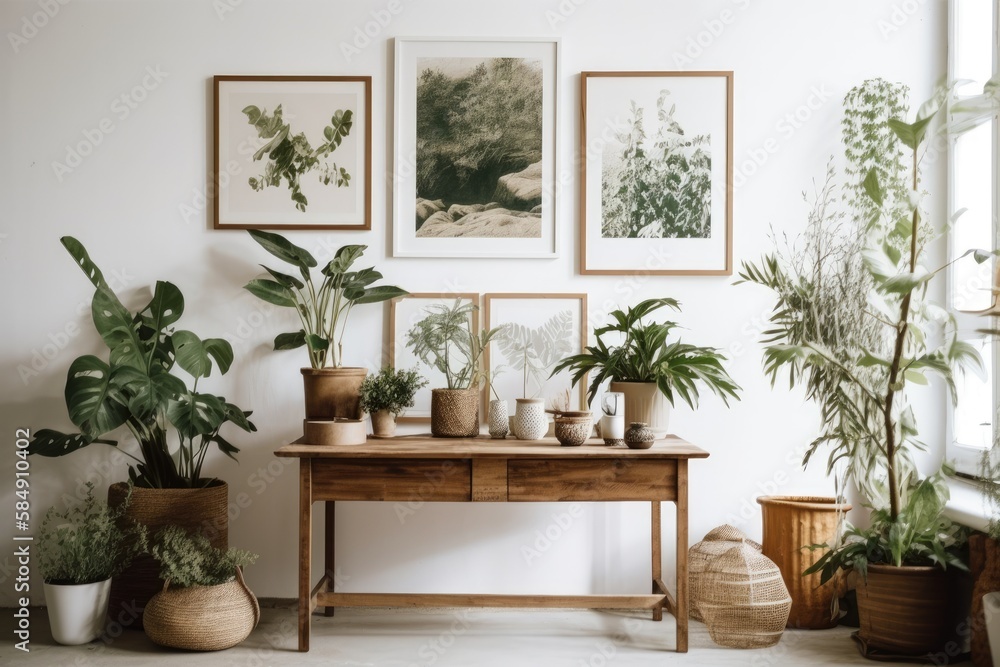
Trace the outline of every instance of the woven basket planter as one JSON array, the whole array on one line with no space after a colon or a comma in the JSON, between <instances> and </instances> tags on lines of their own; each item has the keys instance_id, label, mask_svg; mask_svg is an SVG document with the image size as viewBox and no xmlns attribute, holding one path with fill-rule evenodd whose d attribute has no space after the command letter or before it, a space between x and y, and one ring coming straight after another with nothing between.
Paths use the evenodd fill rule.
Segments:
<instances>
[{"instance_id":1,"label":"woven basket planter","mask_svg":"<svg viewBox=\"0 0 1000 667\"><path fill-rule=\"evenodd\" d=\"M126 516L146 526L152 534L166 525L173 525L205 535L215 548L228 549L228 484L222 482L217 485L198 489L152 489L135 487ZM152 596L162 588L164 582L159 576L160 566L149 554L139 556L126 571L112 580L108 618L126 628L143 629L143 609ZM109 486L108 501L112 507L120 505L128 494L128 487L124 482Z\"/></svg>"},{"instance_id":2,"label":"woven basket planter","mask_svg":"<svg viewBox=\"0 0 1000 667\"><path fill-rule=\"evenodd\" d=\"M700 610L713 641L721 645L734 648L762 648L775 645L781 640L792 602L777 566L749 544L743 543L731 548L710 561L702 576Z\"/></svg>"},{"instance_id":3,"label":"woven basket planter","mask_svg":"<svg viewBox=\"0 0 1000 667\"><path fill-rule=\"evenodd\" d=\"M704 621L701 611L700 605L704 592L703 584L704 576L710 562L730 549L744 543L750 546L759 553L761 549L761 545L746 538L745 533L730 525L726 524L718 527L709 532L702 541L690 548L688 561L689 565L689 614L691 618L700 621Z\"/></svg>"},{"instance_id":4,"label":"woven basket planter","mask_svg":"<svg viewBox=\"0 0 1000 667\"><path fill-rule=\"evenodd\" d=\"M236 578L232 581L214 586L193 586L185 588L169 588L169 581L164 584L162 591L153 596L147 605L144 616L146 633L153 642L166 647L200 651L213 651L231 648L247 638L260 620L260 609L257 599L245 584L241 569L237 568Z\"/></svg>"},{"instance_id":5,"label":"woven basket planter","mask_svg":"<svg viewBox=\"0 0 1000 667\"><path fill-rule=\"evenodd\" d=\"M439 388L432 390L431 415L431 429L433 437L475 437L479 435L480 422L479 417L480 392L476 389L447 389Z\"/></svg>"}]
</instances>

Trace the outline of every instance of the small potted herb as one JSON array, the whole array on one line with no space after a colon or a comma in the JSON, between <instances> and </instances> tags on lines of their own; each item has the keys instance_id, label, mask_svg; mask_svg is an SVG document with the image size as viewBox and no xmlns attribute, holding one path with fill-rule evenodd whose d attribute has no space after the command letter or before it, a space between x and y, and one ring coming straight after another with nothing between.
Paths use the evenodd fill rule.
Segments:
<instances>
[{"instance_id":1,"label":"small potted herb","mask_svg":"<svg viewBox=\"0 0 1000 667\"><path fill-rule=\"evenodd\" d=\"M94 497L94 483L88 483L86 496L81 504L61 511L53 507L48 510L41 525L37 543L38 567L44 582L45 598L53 637L59 644L70 645L85 644L97 638L104 630L109 600L111 578L121 573L146 546L146 528L124 516L131 493L126 498L126 502L113 508Z\"/></svg>"},{"instance_id":2,"label":"small potted herb","mask_svg":"<svg viewBox=\"0 0 1000 667\"><path fill-rule=\"evenodd\" d=\"M163 646L202 651L227 649L242 642L259 623L260 611L257 600L244 581L241 568L256 561L257 555L244 550L215 548L203 535L187 531L178 526L167 526L156 533L150 551L160 565L160 576L164 581L163 590L152 597L144 611L144 629L152 641Z\"/></svg>"},{"instance_id":3,"label":"small potted herb","mask_svg":"<svg viewBox=\"0 0 1000 667\"><path fill-rule=\"evenodd\" d=\"M374 435L380 437L392 437L395 432L397 416L406 408L413 406L415 393L429 383L415 369L405 370L385 366L375 375L366 377L360 386L360 400L362 410L370 415Z\"/></svg>"}]
</instances>

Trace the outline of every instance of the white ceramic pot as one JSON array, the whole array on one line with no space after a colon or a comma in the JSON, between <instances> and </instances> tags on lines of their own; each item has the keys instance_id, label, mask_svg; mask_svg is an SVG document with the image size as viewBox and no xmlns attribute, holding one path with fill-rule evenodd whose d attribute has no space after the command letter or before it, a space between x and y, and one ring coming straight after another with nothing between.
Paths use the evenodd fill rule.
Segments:
<instances>
[{"instance_id":1,"label":"white ceramic pot","mask_svg":"<svg viewBox=\"0 0 1000 667\"><path fill-rule=\"evenodd\" d=\"M668 433L671 405L664 395L660 392L655 382L616 382L610 382L610 391L615 392L620 392L624 394L624 415L626 423L645 422L658 440L664 438Z\"/></svg>"},{"instance_id":2,"label":"white ceramic pot","mask_svg":"<svg viewBox=\"0 0 1000 667\"><path fill-rule=\"evenodd\" d=\"M983 605L986 623L986 627L992 658L992 662L994 666L1000 666L1000 592L991 592L983 596Z\"/></svg>"},{"instance_id":3,"label":"white ceramic pot","mask_svg":"<svg viewBox=\"0 0 1000 667\"><path fill-rule=\"evenodd\" d=\"M531 399L517 398L516 403L516 409L513 424L513 433L516 438L524 440L535 440L541 438L546 434L549 424L544 409L544 401L540 399Z\"/></svg>"},{"instance_id":4,"label":"white ceramic pot","mask_svg":"<svg viewBox=\"0 0 1000 667\"><path fill-rule=\"evenodd\" d=\"M489 402L488 411L488 417L489 433L492 439L505 439L509 431L509 421L507 401L501 400L493 400Z\"/></svg>"},{"instance_id":5,"label":"white ceramic pot","mask_svg":"<svg viewBox=\"0 0 1000 667\"><path fill-rule=\"evenodd\" d=\"M99 637L105 629L111 582L110 578L101 582L74 585L44 584L45 597L52 635L56 642L65 645L79 645L88 643Z\"/></svg>"}]
</instances>

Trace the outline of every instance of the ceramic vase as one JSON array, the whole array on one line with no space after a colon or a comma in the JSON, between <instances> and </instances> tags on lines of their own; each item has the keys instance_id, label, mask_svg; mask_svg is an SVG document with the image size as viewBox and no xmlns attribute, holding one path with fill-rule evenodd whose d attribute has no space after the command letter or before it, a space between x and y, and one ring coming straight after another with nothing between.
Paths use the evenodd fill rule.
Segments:
<instances>
[{"instance_id":1,"label":"ceramic vase","mask_svg":"<svg viewBox=\"0 0 1000 667\"><path fill-rule=\"evenodd\" d=\"M371 419L373 435L382 438L388 438L395 436L396 424L396 416L388 410L379 410L371 414Z\"/></svg>"},{"instance_id":2,"label":"ceramic vase","mask_svg":"<svg viewBox=\"0 0 1000 667\"><path fill-rule=\"evenodd\" d=\"M88 643L99 637L106 627L111 579L95 583L74 585L61 585L44 583L45 600L53 638L61 645L80 645Z\"/></svg>"},{"instance_id":3,"label":"ceramic vase","mask_svg":"<svg viewBox=\"0 0 1000 667\"><path fill-rule=\"evenodd\" d=\"M602 416L600 421L601 435L606 445L612 446L625 444L625 409L624 394L620 392L606 392L602 399Z\"/></svg>"},{"instance_id":4,"label":"ceramic vase","mask_svg":"<svg viewBox=\"0 0 1000 667\"><path fill-rule=\"evenodd\" d=\"M522 440L535 440L543 437L548 429L548 423L544 409L544 401L540 399L533 399L517 398L516 403L516 409L513 424L513 432L515 437Z\"/></svg>"},{"instance_id":5,"label":"ceramic vase","mask_svg":"<svg viewBox=\"0 0 1000 667\"><path fill-rule=\"evenodd\" d=\"M507 437L509 430L509 420L507 402L503 400L493 400L489 403L488 412L489 435L494 439L503 439Z\"/></svg>"},{"instance_id":6,"label":"ceramic vase","mask_svg":"<svg viewBox=\"0 0 1000 667\"><path fill-rule=\"evenodd\" d=\"M646 423L642 422L632 422L625 434L625 442L628 447L634 449L647 449L652 446L656 436Z\"/></svg>"}]
</instances>

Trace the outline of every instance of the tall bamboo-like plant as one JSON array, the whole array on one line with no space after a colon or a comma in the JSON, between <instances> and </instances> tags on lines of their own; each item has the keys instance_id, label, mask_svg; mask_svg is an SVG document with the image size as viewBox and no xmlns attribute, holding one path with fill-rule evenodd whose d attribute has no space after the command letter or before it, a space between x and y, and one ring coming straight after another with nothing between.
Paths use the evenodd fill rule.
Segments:
<instances>
[{"instance_id":1,"label":"tall bamboo-like plant","mask_svg":"<svg viewBox=\"0 0 1000 667\"><path fill-rule=\"evenodd\" d=\"M428 315L415 324L407 334L406 344L421 361L445 375L448 389L464 389L481 387L488 378L480 363L483 351L500 332L500 327L481 332L477 335L472 333L472 318L477 309L473 303L463 303L461 299L456 299L452 305L433 304L427 308Z\"/></svg>"}]
</instances>

